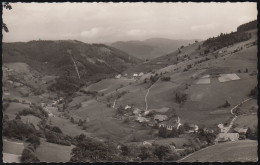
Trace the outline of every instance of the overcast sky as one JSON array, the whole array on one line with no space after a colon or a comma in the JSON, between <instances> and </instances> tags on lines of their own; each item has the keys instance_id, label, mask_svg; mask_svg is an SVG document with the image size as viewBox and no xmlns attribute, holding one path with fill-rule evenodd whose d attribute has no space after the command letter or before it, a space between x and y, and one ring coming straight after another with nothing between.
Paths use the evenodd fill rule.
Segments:
<instances>
[{"instance_id":1,"label":"overcast sky","mask_svg":"<svg viewBox=\"0 0 260 165\"><path fill-rule=\"evenodd\" d=\"M225 33L233 31L241 24L257 19L257 3L11 3L13 10L3 10L3 20L7 25L10 32L8 33L3 32L3 42L27 41L40 39L47 40L59 40L74 39L89 43L109 42L131 40L142 40L154 37L176 39L206 39L210 37L218 35L222 32Z\"/></svg>"}]
</instances>

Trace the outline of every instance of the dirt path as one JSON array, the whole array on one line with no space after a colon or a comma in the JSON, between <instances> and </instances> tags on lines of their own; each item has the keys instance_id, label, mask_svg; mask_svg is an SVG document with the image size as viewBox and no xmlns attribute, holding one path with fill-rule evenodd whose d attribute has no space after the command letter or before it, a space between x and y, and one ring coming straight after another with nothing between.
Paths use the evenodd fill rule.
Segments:
<instances>
[{"instance_id":1,"label":"dirt path","mask_svg":"<svg viewBox=\"0 0 260 165\"><path fill-rule=\"evenodd\" d=\"M148 88L147 92L145 96L145 98L146 110L147 112L148 106L147 98L149 93L149 92L153 85L157 83L160 79L159 77L158 80Z\"/></svg>"},{"instance_id":2,"label":"dirt path","mask_svg":"<svg viewBox=\"0 0 260 165\"><path fill-rule=\"evenodd\" d=\"M112 107L115 108L115 106L117 99L115 99L115 100Z\"/></svg>"},{"instance_id":3,"label":"dirt path","mask_svg":"<svg viewBox=\"0 0 260 165\"><path fill-rule=\"evenodd\" d=\"M245 100L233 107L230 111L232 115L234 115L234 116L229 125L228 128L225 133L227 133L233 125L238 116L235 114L234 114L233 109L234 110L241 105L246 102L252 99L253 98L249 98Z\"/></svg>"}]
</instances>

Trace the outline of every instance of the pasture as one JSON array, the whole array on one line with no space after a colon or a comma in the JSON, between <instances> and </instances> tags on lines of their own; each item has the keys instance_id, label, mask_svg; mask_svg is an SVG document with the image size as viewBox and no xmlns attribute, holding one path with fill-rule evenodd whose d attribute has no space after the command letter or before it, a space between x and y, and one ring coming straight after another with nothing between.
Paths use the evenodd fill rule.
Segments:
<instances>
[{"instance_id":1,"label":"pasture","mask_svg":"<svg viewBox=\"0 0 260 165\"><path fill-rule=\"evenodd\" d=\"M41 142L41 145L37 147L36 151L35 152L36 155L41 162L68 162L70 159L71 155L70 154L73 147L74 149L74 146L73 145L69 146L60 145L46 142Z\"/></svg>"},{"instance_id":2,"label":"pasture","mask_svg":"<svg viewBox=\"0 0 260 165\"><path fill-rule=\"evenodd\" d=\"M221 143L217 144L201 150L195 152L181 161L182 162L247 162L251 161L255 162L258 160L257 151L257 147L258 143L257 141L249 140L242 140L240 141L229 142Z\"/></svg>"}]
</instances>

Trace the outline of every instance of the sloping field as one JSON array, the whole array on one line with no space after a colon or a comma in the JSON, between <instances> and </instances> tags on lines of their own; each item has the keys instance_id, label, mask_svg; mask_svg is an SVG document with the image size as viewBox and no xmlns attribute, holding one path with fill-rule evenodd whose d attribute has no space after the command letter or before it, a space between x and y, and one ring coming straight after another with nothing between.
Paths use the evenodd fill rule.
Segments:
<instances>
[{"instance_id":1,"label":"sloping field","mask_svg":"<svg viewBox=\"0 0 260 165\"><path fill-rule=\"evenodd\" d=\"M123 86L129 85L130 82L134 82L134 80L130 79L106 79L104 80L103 80L97 83L93 84L89 86L84 90L89 91L95 91L102 92L102 93L106 94L115 90L122 87Z\"/></svg>"},{"instance_id":2,"label":"sloping field","mask_svg":"<svg viewBox=\"0 0 260 165\"><path fill-rule=\"evenodd\" d=\"M235 80L239 80L240 78L235 74L221 74L219 78L217 79L221 82L225 82Z\"/></svg>"},{"instance_id":3,"label":"sloping field","mask_svg":"<svg viewBox=\"0 0 260 165\"><path fill-rule=\"evenodd\" d=\"M8 115L10 119L11 119L15 118L16 114L20 111L21 111L26 108L29 108L29 105L25 104L17 103L14 102L10 103L10 105L4 113Z\"/></svg>"},{"instance_id":4,"label":"sloping field","mask_svg":"<svg viewBox=\"0 0 260 165\"><path fill-rule=\"evenodd\" d=\"M17 142L9 141L5 139L3 139L3 151L4 153L8 153L17 155L21 155L24 148L24 144L22 143Z\"/></svg>"},{"instance_id":5,"label":"sloping field","mask_svg":"<svg viewBox=\"0 0 260 165\"><path fill-rule=\"evenodd\" d=\"M190 143L189 139L185 137L180 137L176 138L164 138L156 140L148 140L148 142L149 142L161 145L170 145L175 144L177 149L179 149L183 148L184 143L185 144L189 145Z\"/></svg>"},{"instance_id":6,"label":"sloping field","mask_svg":"<svg viewBox=\"0 0 260 165\"><path fill-rule=\"evenodd\" d=\"M183 162L197 162L195 161L202 162L226 162L237 161L241 162L252 161L254 162L258 160L257 157L257 147L258 143L257 141L249 140L242 140L240 141L230 142L220 143L216 145L200 150L194 153L182 160L180 161Z\"/></svg>"},{"instance_id":7,"label":"sloping field","mask_svg":"<svg viewBox=\"0 0 260 165\"><path fill-rule=\"evenodd\" d=\"M198 80L196 84L210 84L210 78L202 78Z\"/></svg>"},{"instance_id":8,"label":"sloping field","mask_svg":"<svg viewBox=\"0 0 260 165\"><path fill-rule=\"evenodd\" d=\"M5 65L9 68L14 70L15 72L20 73L25 73L29 74L30 73L29 66L25 63L19 62L15 62L17 63L5 63Z\"/></svg>"},{"instance_id":9,"label":"sloping field","mask_svg":"<svg viewBox=\"0 0 260 165\"><path fill-rule=\"evenodd\" d=\"M236 73L239 69L242 72L237 74L241 79L237 81L231 81L224 83L220 83L216 77L211 77L211 84L206 86L193 84L186 90L188 95L187 100L178 112L181 118L182 119L192 123L211 125L225 122L230 116L229 107L225 108L226 114L223 108L221 114L219 110L218 113L210 113L216 111L218 107L224 104L226 100L231 104L231 107L239 103L243 100L248 97L250 90L257 85L257 76L251 76L250 73L257 70L257 47L256 46L248 48L244 48L242 51L232 54L234 55L225 59L216 59L217 64L212 65L204 74L211 74L215 73L220 74L225 74ZM247 67L248 73L245 72Z\"/></svg>"},{"instance_id":10,"label":"sloping field","mask_svg":"<svg viewBox=\"0 0 260 165\"><path fill-rule=\"evenodd\" d=\"M244 115L238 116L235 122L235 126L237 123L238 127L250 127L251 129L255 129L256 126L257 128L258 123L258 119L256 114L254 115Z\"/></svg>"},{"instance_id":11,"label":"sloping field","mask_svg":"<svg viewBox=\"0 0 260 165\"><path fill-rule=\"evenodd\" d=\"M153 111L160 113L165 113L170 109L166 107L162 107L164 108L156 109L150 109Z\"/></svg>"},{"instance_id":12,"label":"sloping field","mask_svg":"<svg viewBox=\"0 0 260 165\"><path fill-rule=\"evenodd\" d=\"M67 146L50 143L46 142L42 142L40 146L38 146L35 152L36 155L41 162L68 162L70 159L71 155L70 154L73 147L74 149L74 146Z\"/></svg>"},{"instance_id":13,"label":"sloping field","mask_svg":"<svg viewBox=\"0 0 260 165\"><path fill-rule=\"evenodd\" d=\"M89 135L89 134L76 124L71 123L69 119L67 119L55 116L56 117L49 118L48 121L51 122L52 126L56 126L60 128L62 130L63 134L72 136L76 136L81 134L82 133L86 135L86 136Z\"/></svg>"},{"instance_id":14,"label":"sloping field","mask_svg":"<svg viewBox=\"0 0 260 165\"><path fill-rule=\"evenodd\" d=\"M3 162L6 163L21 163L21 159L20 161L21 155L11 154L7 153L3 153Z\"/></svg>"}]
</instances>

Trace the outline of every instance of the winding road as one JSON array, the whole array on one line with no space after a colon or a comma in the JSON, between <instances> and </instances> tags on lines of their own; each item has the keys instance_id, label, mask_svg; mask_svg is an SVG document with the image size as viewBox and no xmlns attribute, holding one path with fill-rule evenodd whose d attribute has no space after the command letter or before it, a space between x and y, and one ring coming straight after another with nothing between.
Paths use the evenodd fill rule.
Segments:
<instances>
[{"instance_id":1,"label":"winding road","mask_svg":"<svg viewBox=\"0 0 260 165\"><path fill-rule=\"evenodd\" d=\"M231 121L228 127L228 128L225 133L229 132L230 129L233 125L238 116L232 111L234 110L241 105L246 102L252 99L253 98L249 98L245 100L233 107L230 111L233 116L234 114L234 117Z\"/></svg>"}]
</instances>

